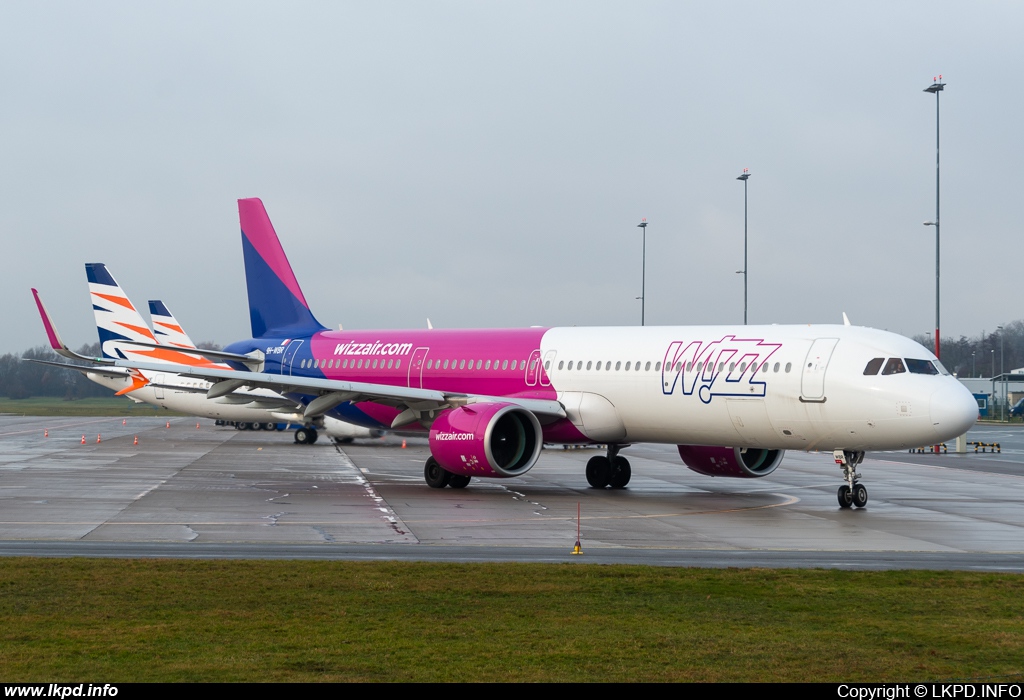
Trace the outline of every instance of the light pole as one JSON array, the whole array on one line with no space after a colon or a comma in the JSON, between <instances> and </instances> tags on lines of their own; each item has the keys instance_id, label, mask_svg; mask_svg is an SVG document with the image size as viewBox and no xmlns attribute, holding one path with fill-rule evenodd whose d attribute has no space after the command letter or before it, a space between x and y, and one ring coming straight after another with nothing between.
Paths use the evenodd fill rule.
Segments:
<instances>
[{"instance_id":1,"label":"light pole","mask_svg":"<svg viewBox=\"0 0 1024 700\"><path fill-rule=\"evenodd\" d=\"M747 229L748 221L747 196L747 181L751 175L748 169L744 168L743 173L735 179L743 181L744 187L744 250L743 269L737 272L742 274L744 279L744 325L747 325L748 319L748 243Z\"/></svg>"},{"instance_id":2,"label":"light pole","mask_svg":"<svg viewBox=\"0 0 1024 700\"><path fill-rule=\"evenodd\" d=\"M999 325L997 329L1000 333L1000 372L1001 382L1003 386L1003 395L1001 403L1001 420L1005 420L1005 409L1007 401L1007 390L1004 366L1004 341L1003 326Z\"/></svg>"},{"instance_id":3,"label":"light pole","mask_svg":"<svg viewBox=\"0 0 1024 700\"><path fill-rule=\"evenodd\" d=\"M641 318L641 325L645 326L645 268L646 246L646 228L648 223L644 217L641 222L637 227L641 228L643 233L642 264L642 293L640 299L642 303Z\"/></svg>"},{"instance_id":4,"label":"light pole","mask_svg":"<svg viewBox=\"0 0 1024 700\"><path fill-rule=\"evenodd\" d=\"M977 376L976 375L976 352L972 352L972 378Z\"/></svg>"},{"instance_id":5,"label":"light pole","mask_svg":"<svg viewBox=\"0 0 1024 700\"><path fill-rule=\"evenodd\" d=\"M925 225L934 225L936 234L936 311L935 334L935 357L940 358L940 243L940 186L939 153L939 93L944 90L945 83L941 82L943 76L939 75L938 78L933 79L933 84L923 91L930 93L934 93L936 97L936 207L935 218L933 222L925 222Z\"/></svg>"}]
</instances>

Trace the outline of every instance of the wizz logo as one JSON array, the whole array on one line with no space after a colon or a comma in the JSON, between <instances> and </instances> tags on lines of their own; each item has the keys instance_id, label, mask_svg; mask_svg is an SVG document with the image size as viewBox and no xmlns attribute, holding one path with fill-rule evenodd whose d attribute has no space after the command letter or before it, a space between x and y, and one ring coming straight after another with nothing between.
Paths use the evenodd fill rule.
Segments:
<instances>
[{"instance_id":1,"label":"wizz logo","mask_svg":"<svg viewBox=\"0 0 1024 700\"><path fill-rule=\"evenodd\" d=\"M781 343L770 343L760 339L738 339L732 335L727 335L720 340L712 341L673 341L666 350L662 370L662 389L664 394L669 395L675 393L677 385L681 387L683 395L692 395L695 391L702 402L708 404L714 396L729 396L762 397L766 395L766 382L758 376L766 376L768 359L781 347Z\"/></svg>"}]
</instances>

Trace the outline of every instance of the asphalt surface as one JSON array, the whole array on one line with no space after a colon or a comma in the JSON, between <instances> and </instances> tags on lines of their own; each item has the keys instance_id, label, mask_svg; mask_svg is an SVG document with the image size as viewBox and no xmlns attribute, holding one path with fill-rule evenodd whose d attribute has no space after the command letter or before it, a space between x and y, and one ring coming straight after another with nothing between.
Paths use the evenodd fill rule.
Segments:
<instances>
[{"instance_id":1,"label":"asphalt surface","mask_svg":"<svg viewBox=\"0 0 1024 700\"><path fill-rule=\"evenodd\" d=\"M633 478L626 490L589 489L583 467L595 449L547 449L529 474L512 480L475 480L464 490L427 488L421 469L428 453L425 440L389 438L336 447L323 440L312 446L295 446L289 433L240 432L186 419L128 418L51 418L0 416L0 556L61 556L564 562L716 567L820 567L850 569L918 568L1005 571L1024 571L1024 429L1016 426L977 426L968 439L1001 445L1001 454L871 453L860 468L871 497L866 509L840 509L835 498L841 475L828 453L788 453L778 471L763 479L742 480L704 477L683 467L673 446L637 445L622 451L632 462ZM571 555L579 527L583 555Z\"/></svg>"}]
</instances>

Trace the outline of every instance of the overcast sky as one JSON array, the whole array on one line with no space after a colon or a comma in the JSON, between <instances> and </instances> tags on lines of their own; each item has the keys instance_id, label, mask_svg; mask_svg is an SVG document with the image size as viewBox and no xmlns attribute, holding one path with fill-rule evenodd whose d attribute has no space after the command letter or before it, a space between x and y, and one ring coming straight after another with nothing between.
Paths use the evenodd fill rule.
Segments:
<instances>
[{"instance_id":1,"label":"overcast sky","mask_svg":"<svg viewBox=\"0 0 1024 700\"><path fill-rule=\"evenodd\" d=\"M935 97L922 92L940 72L948 84L942 99L942 323L944 335L973 335L1024 316L1017 262L1022 224L1012 218L1023 190L1020 72L1024 5L1016 3L642 3L558 2L257 3L11 2L0 5L0 221L5 307L0 352L19 351L46 341L28 289L37 286L69 345L96 341L83 264L103 261L139 307L162 298L195 339L227 343L250 335L235 199L262 197L315 314L327 326L351 329L434 327L639 324L642 216L647 218L647 324L737 324L743 318L743 184L734 179L748 167L750 323L840 322L844 310L854 323L915 335L934 328L935 230L921 225L935 214Z\"/></svg>"}]
</instances>

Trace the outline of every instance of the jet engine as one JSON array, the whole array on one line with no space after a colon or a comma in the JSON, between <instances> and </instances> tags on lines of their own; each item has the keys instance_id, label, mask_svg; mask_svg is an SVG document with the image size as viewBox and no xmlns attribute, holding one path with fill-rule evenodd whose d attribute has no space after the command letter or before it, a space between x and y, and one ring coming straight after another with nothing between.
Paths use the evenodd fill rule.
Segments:
<instances>
[{"instance_id":1,"label":"jet engine","mask_svg":"<svg viewBox=\"0 0 1024 700\"><path fill-rule=\"evenodd\" d=\"M678 445L679 454L688 468L703 475L739 478L759 478L771 474L781 462L784 455L784 450L772 450L757 448L741 448L709 446Z\"/></svg>"},{"instance_id":2,"label":"jet engine","mask_svg":"<svg viewBox=\"0 0 1024 700\"><path fill-rule=\"evenodd\" d=\"M542 432L538 419L530 411L511 403L496 402L492 403L477 403L444 411L434 419L430 427L429 444L432 456L447 471L459 475L503 478L519 476L525 473L536 463L542 448Z\"/></svg>"}]
</instances>

